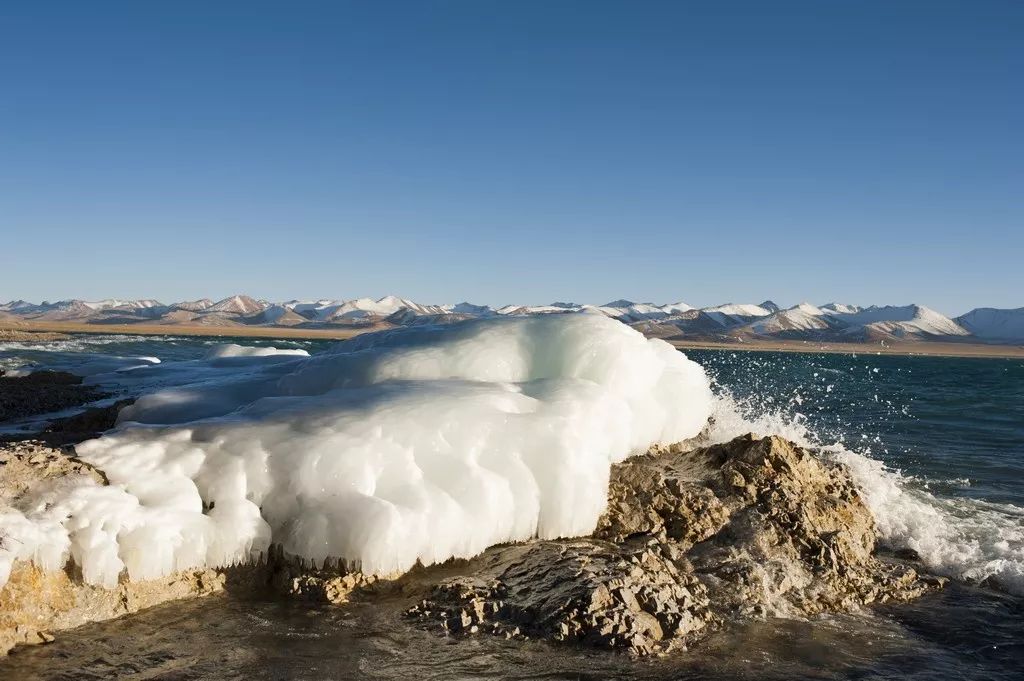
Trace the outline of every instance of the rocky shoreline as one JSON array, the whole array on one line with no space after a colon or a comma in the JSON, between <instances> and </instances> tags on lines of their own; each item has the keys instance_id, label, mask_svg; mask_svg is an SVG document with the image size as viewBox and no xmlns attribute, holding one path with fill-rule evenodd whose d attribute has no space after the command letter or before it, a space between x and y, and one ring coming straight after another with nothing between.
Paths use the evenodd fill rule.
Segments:
<instances>
[{"instance_id":1,"label":"rocky shoreline","mask_svg":"<svg viewBox=\"0 0 1024 681\"><path fill-rule=\"evenodd\" d=\"M6 328L0 328L0 342L46 342L71 339L71 336L65 333L55 332L12 329Z\"/></svg>"},{"instance_id":2,"label":"rocky shoreline","mask_svg":"<svg viewBox=\"0 0 1024 681\"><path fill-rule=\"evenodd\" d=\"M464 574L434 584L428 596L410 609L408 615L449 634L484 633L582 643L644 655L687 647L713 631L750 618L807 616L829 611L845 611L874 603L911 599L943 584L942 579L920 574L910 565L883 562L875 556L875 524L844 468L826 464L782 438L745 436L725 444L685 451L654 452L614 466L609 491L609 507L592 537L494 548L471 562Z\"/></svg>"},{"instance_id":3,"label":"rocky shoreline","mask_svg":"<svg viewBox=\"0 0 1024 681\"><path fill-rule=\"evenodd\" d=\"M83 385L83 379L79 376L59 371L37 371L25 376L7 376L0 369L0 423L36 415L49 413L80 406L107 397L103 392L92 386Z\"/></svg>"},{"instance_id":4,"label":"rocky shoreline","mask_svg":"<svg viewBox=\"0 0 1024 681\"><path fill-rule=\"evenodd\" d=\"M224 569L187 571L149 582L122 582L112 591L84 584L70 563L63 571L44 572L29 563L15 563L8 584L0 592L0 650L52 640L55 632L120 616L167 601L222 592L267 592L332 603L397 596L406 600L404 625L426 628L448 637L483 635L579 644L649 656L692 647L711 633L754 618L801 617L914 598L943 585L943 579L924 574L912 563L878 557L874 522L845 469L779 438L748 435L717 446L660 448L612 467L607 509L592 536L497 546L470 560L454 560L386 578L370 577L333 562L317 566L285 555L277 546L253 564ZM59 484L71 476L86 475L104 483L103 473L74 458L73 447L56 448L37 442L0 444L0 506L15 506L32 486Z\"/></svg>"}]
</instances>

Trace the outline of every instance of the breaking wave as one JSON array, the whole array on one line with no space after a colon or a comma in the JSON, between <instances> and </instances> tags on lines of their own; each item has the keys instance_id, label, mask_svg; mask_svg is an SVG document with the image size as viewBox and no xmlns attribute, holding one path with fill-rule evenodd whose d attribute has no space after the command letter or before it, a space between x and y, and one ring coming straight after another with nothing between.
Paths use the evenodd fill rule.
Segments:
<instances>
[{"instance_id":1,"label":"breaking wave","mask_svg":"<svg viewBox=\"0 0 1024 681\"><path fill-rule=\"evenodd\" d=\"M1010 504L997 504L970 498L944 498L933 495L920 481L887 467L881 462L813 430L801 414L767 407L756 399L738 399L721 388L716 396L709 438L714 442L723 442L745 433L778 434L847 466L874 517L883 546L894 550L911 549L929 569L938 574L975 583L987 582L1016 594L1024 594L1024 509Z\"/></svg>"}]
</instances>

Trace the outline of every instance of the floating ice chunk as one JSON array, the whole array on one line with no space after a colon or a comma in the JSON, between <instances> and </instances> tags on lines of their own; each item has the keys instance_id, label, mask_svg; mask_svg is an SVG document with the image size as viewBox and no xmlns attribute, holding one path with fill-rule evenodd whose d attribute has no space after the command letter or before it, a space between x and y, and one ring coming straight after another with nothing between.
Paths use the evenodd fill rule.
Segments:
<instances>
[{"instance_id":1,"label":"floating ice chunk","mask_svg":"<svg viewBox=\"0 0 1024 681\"><path fill-rule=\"evenodd\" d=\"M264 347L253 347L243 346L236 344L220 344L212 347L205 355L205 359L213 359L231 357L260 357L280 355L309 356L308 351L301 349L280 349L272 346Z\"/></svg>"}]
</instances>

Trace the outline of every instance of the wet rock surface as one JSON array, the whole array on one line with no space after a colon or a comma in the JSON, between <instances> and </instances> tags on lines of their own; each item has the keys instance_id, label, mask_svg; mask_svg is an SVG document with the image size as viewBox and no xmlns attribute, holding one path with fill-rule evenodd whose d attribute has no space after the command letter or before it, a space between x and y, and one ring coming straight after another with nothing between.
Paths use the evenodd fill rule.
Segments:
<instances>
[{"instance_id":1,"label":"wet rock surface","mask_svg":"<svg viewBox=\"0 0 1024 681\"><path fill-rule=\"evenodd\" d=\"M106 395L94 387L82 385L82 378L66 372L39 371L28 375L19 377L0 375L0 422L77 407L102 398Z\"/></svg>"},{"instance_id":2,"label":"wet rock surface","mask_svg":"<svg viewBox=\"0 0 1024 681\"><path fill-rule=\"evenodd\" d=\"M848 610L871 603L910 599L942 584L942 580L920 575L909 565L883 563L874 554L876 534L873 519L843 467L825 462L781 438L746 436L721 445L687 451L671 448L628 460L613 468L609 491L609 506L592 538L531 543L491 549L466 564L459 574L437 582L406 614L448 634L488 634L578 642L645 655L683 647L717 629L750 618L811 615L826 611Z\"/></svg>"},{"instance_id":3,"label":"wet rock surface","mask_svg":"<svg viewBox=\"0 0 1024 681\"><path fill-rule=\"evenodd\" d=\"M103 407L90 407L77 414L52 421L38 437L53 446L61 446L78 443L98 436L115 426L119 412L123 408L132 404L135 399L124 399Z\"/></svg>"}]
</instances>

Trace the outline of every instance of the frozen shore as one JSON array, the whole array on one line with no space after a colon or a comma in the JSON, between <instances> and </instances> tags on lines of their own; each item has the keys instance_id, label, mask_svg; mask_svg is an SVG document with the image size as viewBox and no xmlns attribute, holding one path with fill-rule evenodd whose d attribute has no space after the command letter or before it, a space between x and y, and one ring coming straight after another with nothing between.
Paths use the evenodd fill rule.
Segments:
<instances>
[{"instance_id":1,"label":"frozen shore","mask_svg":"<svg viewBox=\"0 0 1024 681\"><path fill-rule=\"evenodd\" d=\"M687 646L713 630L753 617L801 616L915 596L941 583L906 565L880 562L873 553L880 532L847 469L777 437L706 435L718 404L703 368L666 344L598 314L481 320L360 336L312 356L303 350L215 345L201 359L173 362L125 357L79 363L86 383L139 397L129 406L111 405L48 426L50 443L72 443L59 449L39 443L7 444L0 472L0 623L6 645L46 640L52 631L112 617L167 600L229 590L266 590L337 603L396 587L408 597L408 615L395 626L423 626L454 635L481 633L590 644L644 655ZM29 374L19 385L52 390Z\"/></svg>"}]
</instances>

